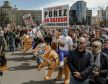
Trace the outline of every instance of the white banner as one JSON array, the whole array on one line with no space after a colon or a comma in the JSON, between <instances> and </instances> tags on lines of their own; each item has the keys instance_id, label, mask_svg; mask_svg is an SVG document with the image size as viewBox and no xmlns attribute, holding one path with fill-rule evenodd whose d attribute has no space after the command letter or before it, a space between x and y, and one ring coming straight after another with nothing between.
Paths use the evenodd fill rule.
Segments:
<instances>
[{"instance_id":1,"label":"white banner","mask_svg":"<svg viewBox=\"0 0 108 84\"><path fill-rule=\"evenodd\" d=\"M26 26L30 26L34 25L33 18L32 20L31 14L27 14L23 16L23 20L24 20Z\"/></svg>"},{"instance_id":2,"label":"white banner","mask_svg":"<svg viewBox=\"0 0 108 84\"><path fill-rule=\"evenodd\" d=\"M44 14L43 18L43 22L45 27L69 27L69 5L63 5L59 6L46 8L43 9L43 16Z\"/></svg>"}]
</instances>

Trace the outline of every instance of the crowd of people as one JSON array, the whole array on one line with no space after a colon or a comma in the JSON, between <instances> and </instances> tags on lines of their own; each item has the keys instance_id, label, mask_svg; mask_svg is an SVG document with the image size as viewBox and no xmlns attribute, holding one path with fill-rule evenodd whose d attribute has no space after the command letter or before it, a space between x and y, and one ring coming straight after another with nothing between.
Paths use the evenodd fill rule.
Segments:
<instances>
[{"instance_id":1,"label":"crowd of people","mask_svg":"<svg viewBox=\"0 0 108 84\"><path fill-rule=\"evenodd\" d=\"M21 49L22 45L21 38L24 34L28 34L33 40L33 50L38 44L39 43L44 42L51 46L54 50L56 50L59 55L60 61L60 66L61 68L64 64L63 61L66 56L67 61L66 62L70 70L71 74L70 80L70 84L107 84L108 82L108 40L107 38L103 36L103 32L102 28L96 27L91 27L87 28L86 26L75 26L77 27L64 28L66 29L60 28L48 28L40 27L40 29L37 28L37 30L41 31L41 34L36 32L33 32L32 28L24 28L16 29L6 28L4 29L0 28L0 46L3 45L7 47L1 47L5 49L1 49L3 50L7 49L10 51L14 51L20 49ZM2 36L4 38L1 40ZM34 33L34 37L33 35Z\"/></svg>"}]
</instances>

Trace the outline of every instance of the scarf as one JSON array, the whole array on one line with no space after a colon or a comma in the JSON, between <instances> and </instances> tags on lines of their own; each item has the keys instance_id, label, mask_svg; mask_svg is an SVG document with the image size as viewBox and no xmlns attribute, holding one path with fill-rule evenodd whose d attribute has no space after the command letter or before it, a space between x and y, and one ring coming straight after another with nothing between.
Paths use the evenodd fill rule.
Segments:
<instances>
[{"instance_id":1,"label":"scarf","mask_svg":"<svg viewBox=\"0 0 108 84\"><path fill-rule=\"evenodd\" d=\"M100 68L100 53L96 55L93 56L96 57L95 61L94 62L94 66L95 64L96 68Z\"/></svg>"}]
</instances>

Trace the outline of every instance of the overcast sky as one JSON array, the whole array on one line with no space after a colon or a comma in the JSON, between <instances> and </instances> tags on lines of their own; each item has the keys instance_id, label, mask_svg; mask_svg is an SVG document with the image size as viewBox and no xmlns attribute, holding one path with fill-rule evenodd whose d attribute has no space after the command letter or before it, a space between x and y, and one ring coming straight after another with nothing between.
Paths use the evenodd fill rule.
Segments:
<instances>
[{"instance_id":1,"label":"overcast sky","mask_svg":"<svg viewBox=\"0 0 108 84\"><path fill-rule=\"evenodd\" d=\"M15 6L19 9L25 9L36 10L40 10L41 9L42 10L44 8L53 6L62 5L69 4L70 6L77 1L80 1L78 0L8 0L9 1L10 1L12 6L17 5ZM104 8L105 10L107 5L108 7L108 0L82 0L87 2L87 6L88 8L93 10L93 16L97 14L97 10L99 10L99 6ZM0 0L0 6L4 3L2 2L7 0L4 0Z\"/></svg>"}]
</instances>

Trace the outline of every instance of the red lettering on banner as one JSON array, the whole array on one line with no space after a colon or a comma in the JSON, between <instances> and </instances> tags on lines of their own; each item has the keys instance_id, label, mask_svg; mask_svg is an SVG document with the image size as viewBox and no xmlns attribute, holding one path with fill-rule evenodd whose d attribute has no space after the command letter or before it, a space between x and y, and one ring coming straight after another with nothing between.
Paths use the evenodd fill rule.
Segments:
<instances>
[{"instance_id":1,"label":"red lettering on banner","mask_svg":"<svg viewBox=\"0 0 108 84\"><path fill-rule=\"evenodd\" d=\"M57 22L57 18L55 18L56 23Z\"/></svg>"},{"instance_id":2,"label":"red lettering on banner","mask_svg":"<svg viewBox=\"0 0 108 84\"><path fill-rule=\"evenodd\" d=\"M50 22L48 18L47 21L48 22Z\"/></svg>"},{"instance_id":3,"label":"red lettering on banner","mask_svg":"<svg viewBox=\"0 0 108 84\"><path fill-rule=\"evenodd\" d=\"M64 17L64 22L67 22L67 17Z\"/></svg>"},{"instance_id":4,"label":"red lettering on banner","mask_svg":"<svg viewBox=\"0 0 108 84\"><path fill-rule=\"evenodd\" d=\"M63 22L63 18L61 18L61 22Z\"/></svg>"},{"instance_id":5,"label":"red lettering on banner","mask_svg":"<svg viewBox=\"0 0 108 84\"><path fill-rule=\"evenodd\" d=\"M52 18L50 18L50 22L53 22Z\"/></svg>"},{"instance_id":6,"label":"red lettering on banner","mask_svg":"<svg viewBox=\"0 0 108 84\"><path fill-rule=\"evenodd\" d=\"M49 19L49 18L45 19L44 18L44 22L50 22Z\"/></svg>"},{"instance_id":7,"label":"red lettering on banner","mask_svg":"<svg viewBox=\"0 0 108 84\"><path fill-rule=\"evenodd\" d=\"M57 19L53 18L53 22L56 22L56 20Z\"/></svg>"},{"instance_id":8,"label":"red lettering on banner","mask_svg":"<svg viewBox=\"0 0 108 84\"><path fill-rule=\"evenodd\" d=\"M53 20L50 22L54 22L53 19L54 18L50 18Z\"/></svg>"},{"instance_id":9,"label":"red lettering on banner","mask_svg":"<svg viewBox=\"0 0 108 84\"><path fill-rule=\"evenodd\" d=\"M60 18L56 18L59 20L56 22L60 22Z\"/></svg>"},{"instance_id":10,"label":"red lettering on banner","mask_svg":"<svg viewBox=\"0 0 108 84\"><path fill-rule=\"evenodd\" d=\"M44 19L44 22L67 22L68 18L67 20L67 17L62 17L64 18L50 18Z\"/></svg>"}]
</instances>

